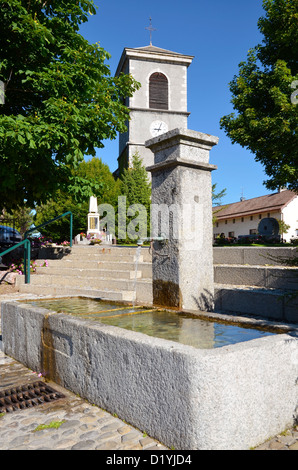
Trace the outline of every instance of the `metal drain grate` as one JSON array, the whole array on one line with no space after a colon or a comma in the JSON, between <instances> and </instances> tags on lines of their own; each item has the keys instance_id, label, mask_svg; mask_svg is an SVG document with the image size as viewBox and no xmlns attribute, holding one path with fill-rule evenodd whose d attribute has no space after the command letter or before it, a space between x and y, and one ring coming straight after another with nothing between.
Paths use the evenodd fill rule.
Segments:
<instances>
[{"instance_id":1,"label":"metal drain grate","mask_svg":"<svg viewBox=\"0 0 298 470\"><path fill-rule=\"evenodd\" d=\"M11 412L23 409L29 408L56 400L60 398L64 398L64 395L61 393L56 391L47 384L41 381L40 381L20 386L11 389L0 391L0 413Z\"/></svg>"}]
</instances>

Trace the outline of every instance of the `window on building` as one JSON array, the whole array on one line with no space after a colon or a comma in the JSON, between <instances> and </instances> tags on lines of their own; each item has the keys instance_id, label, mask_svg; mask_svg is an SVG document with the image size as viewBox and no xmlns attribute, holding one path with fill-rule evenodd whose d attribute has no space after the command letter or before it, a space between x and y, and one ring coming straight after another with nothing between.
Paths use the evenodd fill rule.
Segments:
<instances>
[{"instance_id":1,"label":"window on building","mask_svg":"<svg viewBox=\"0 0 298 470\"><path fill-rule=\"evenodd\" d=\"M235 236L235 232L233 232L235 231L229 232L229 236L228 234L229 238L234 238Z\"/></svg>"},{"instance_id":2,"label":"window on building","mask_svg":"<svg viewBox=\"0 0 298 470\"><path fill-rule=\"evenodd\" d=\"M168 109L168 82L167 78L164 74L156 72L151 75L149 81L149 108L162 109Z\"/></svg>"},{"instance_id":3,"label":"window on building","mask_svg":"<svg viewBox=\"0 0 298 470\"><path fill-rule=\"evenodd\" d=\"M233 224L235 224L235 219L233 219Z\"/></svg>"},{"instance_id":4,"label":"window on building","mask_svg":"<svg viewBox=\"0 0 298 470\"><path fill-rule=\"evenodd\" d=\"M257 234L257 230L255 229L250 229L249 232L250 235Z\"/></svg>"},{"instance_id":5,"label":"window on building","mask_svg":"<svg viewBox=\"0 0 298 470\"><path fill-rule=\"evenodd\" d=\"M267 215L268 218L270 218L270 212L268 212Z\"/></svg>"},{"instance_id":6,"label":"window on building","mask_svg":"<svg viewBox=\"0 0 298 470\"><path fill-rule=\"evenodd\" d=\"M241 220L241 222L244 222L244 217L242 217Z\"/></svg>"},{"instance_id":7,"label":"window on building","mask_svg":"<svg viewBox=\"0 0 298 470\"><path fill-rule=\"evenodd\" d=\"M225 224L227 224L227 222L229 221L225 220Z\"/></svg>"},{"instance_id":8,"label":"window on building","mask_svg":"<svg viewBox=\"0 0 298 470\"><path fill-rule=\"evenodd\" d=\"M253 220L253 216L250 216L250 220L252 221Z\"/></svg>"},{"instance_id":9,"label":"window on building","mask_svg":"<svg viewBox=\"0 0 298 470\"><path fill-rule=\"evenodd\" d=\"M260 219L262 219L262 215L260 213L259 218Z\"/></svg>"}]
</instances>

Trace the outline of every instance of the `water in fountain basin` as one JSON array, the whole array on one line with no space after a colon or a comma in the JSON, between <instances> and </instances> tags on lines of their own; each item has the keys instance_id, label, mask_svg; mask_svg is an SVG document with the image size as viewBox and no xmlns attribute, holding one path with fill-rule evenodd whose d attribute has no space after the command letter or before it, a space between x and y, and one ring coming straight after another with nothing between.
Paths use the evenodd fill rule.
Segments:
<instances>
[{"instance_id":1,"label":"water in fountain basin","mask_svg":"<svg viewBox=\"0 0 298 470\"><path fill-rule=\"evenodd\" d=\"M87 298L62 298L44 300L26 301L26 303L74 316L81 319L86 319L156 337L173 341L200 349L210 349L251 340L278 333L279 332L266 329L258 329L248 325L214 321L204 319L196 315L172 311L122 305Z\"/></svg>"}]
</instances>

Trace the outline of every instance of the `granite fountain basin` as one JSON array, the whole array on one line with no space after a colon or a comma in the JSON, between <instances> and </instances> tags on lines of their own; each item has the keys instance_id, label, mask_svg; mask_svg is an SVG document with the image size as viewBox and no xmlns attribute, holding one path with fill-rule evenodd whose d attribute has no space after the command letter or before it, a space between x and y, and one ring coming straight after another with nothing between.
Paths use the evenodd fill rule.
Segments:
<instances>
[{"instance_id":1,"label":"granite fountain basin","mask_svg":"<svg viewBox=\"0 0 298 470\"><path fill-rule=\"evenodd\" d=\"M297 422L298 412L298 342L297 325L274 324L265 321L200 312L200 316L192 312L173 312L111 304L100 302L93 311L87 310L73 312L42 303L12 301L2 303L1 320L4 352L30 368L95 404L105 409L157 439L170 448L189 450L223 450L250 449ZM240 339L233 340L233 331ZM202 336L199 341L188 340Z\"/></svg>"}]
</instances>

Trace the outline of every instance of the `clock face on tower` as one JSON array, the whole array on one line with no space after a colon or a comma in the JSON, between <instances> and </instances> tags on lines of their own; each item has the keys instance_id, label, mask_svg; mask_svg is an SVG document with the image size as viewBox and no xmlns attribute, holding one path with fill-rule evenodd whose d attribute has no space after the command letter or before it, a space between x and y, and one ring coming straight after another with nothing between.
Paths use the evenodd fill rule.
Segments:
<instances>
[{"instance_id":1,"label":"clock face on tower","mask_svg":"<svg viewBox=\"0 0 298 470\"><path fill-rule=\"evenodd\" d=\"M153 121L150 127L150 132L153 137L155 137L165 133L168 132L168 127L166 123L160 120L156 120L158 121Z\"/></svg>"}]
</instances>

